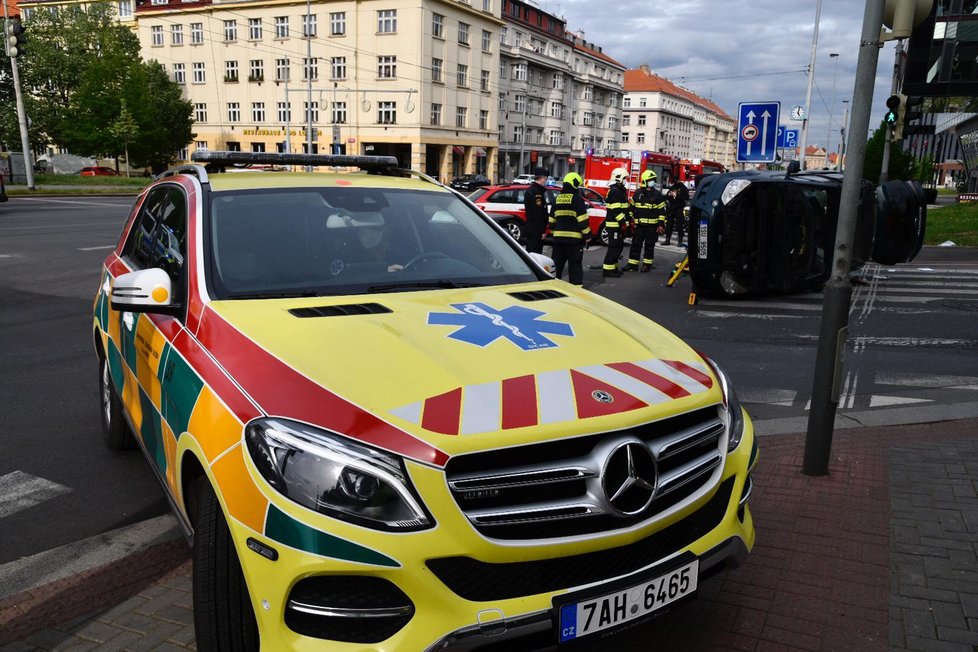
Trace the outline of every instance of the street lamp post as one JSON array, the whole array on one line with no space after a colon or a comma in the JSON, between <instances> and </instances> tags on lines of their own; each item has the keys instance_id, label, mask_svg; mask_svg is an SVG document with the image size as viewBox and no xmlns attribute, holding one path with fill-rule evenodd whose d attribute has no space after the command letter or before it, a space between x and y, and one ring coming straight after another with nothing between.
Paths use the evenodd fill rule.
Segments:
<instances>
[{"instance_id":1,"label":"street lamp post","mask_svg":"<svg viewBox=\"0 0 978 652\"><path fill-rule=\"evenodd\" d=\"M808 80L805 105L801 133L801 137L799 151L799 159L800 169L804 171L808 136L809 117L811 104L811 97L813 89L817 46L820 18L821 4L821 0L817 0L812 47L810 61L808 68Z\"/></svg>"},{"instance_id":2,"label":"street lamp post","mask_svg":"<svg viewBox=\"0 0 978 652\"><path fill-rule=\"evenodd\" d=\"M830 53L829 57L835 61L833 76L833 81L831 99L829 104L828 127L826 143L826 160L825 167L829 167L829 151L831 139L834 105L836 88L838 61L839 53Z\"/></svg>"}]
</instances>

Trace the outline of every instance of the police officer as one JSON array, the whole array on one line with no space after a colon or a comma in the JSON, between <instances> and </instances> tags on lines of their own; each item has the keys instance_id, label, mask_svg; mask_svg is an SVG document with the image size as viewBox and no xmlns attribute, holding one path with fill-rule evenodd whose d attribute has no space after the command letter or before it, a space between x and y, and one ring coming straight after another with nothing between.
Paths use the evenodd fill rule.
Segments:
<instances>
[{"instance_id":1,"label":"police officer","mask_svg":"<svg viewBox=\"0 0 978 652\"><path fill-rule=\"evenodd\" d=\"M623 230L629 218L629 205L628 201L626 184L628 177L628 170L624 168L616 168L611 175L611 183L606 200L607 215L604 224L608 237L608 244L603 266L603 277L620 277L622 273L618 266L618 261L624 246L623 239Z\"/></svg>"},{"instance_id":2,"label":"police officer","mask_svg":"<svg viewBox=\"0 0 978 652\"><path fill-rule=\"evenodd\" d=\"M562 191L555 199L554 209L549 219L553 240L553 258L557 279L561 278L564 265L567 263L570 283L583 286L583 251L590 238L589 218L586 203L577 191L584 182L578 173L572 172L564 176Z\"/></svg>"},{"instance_id":3,"label":"police officer","mask_svg":"<svg viewBox=\"0 0 978 652\"><path fill-rule=\"evenodd\" d=\"M677 245L682 247L684 234L684 218L683 211L690 196L688 187L683 182L676 180L669 188L667 194L668 199L667 210L667 216L665 228L665 244L670 244L673 230L675 229L677 233Z\"/></svg>"},{"instance_id":4,"label":"police officer","mask_svg":"<svg viewBox=\"0 0 978 652\"><path fill-rule=\"evenodd\" d=\"M533 253L542 253L543 237L552 208L550 201L550 196L546 189L546 182L550 172L546 168L539 167L534 170L534 180L524 194L524 204L526 219L525 227L526 231L526 251Z\"/></svg>"},{"instance_id":5,"label":"police officer","mask_svg":"<svg viewBox=\"0 0 978 652\"><path fill-rule=\"evenodd\" d=\"M655 187L656 173L652 170L645 170L640 177L640 187L633 196L633 206L632 213L634 221L634 227L626 272L638 270L641 261L641 272L648 272L654 265L654 248L658 237L664 230L666 196ZM643 257L643 244L645 249Z\"/></svg>"}]
</instances>

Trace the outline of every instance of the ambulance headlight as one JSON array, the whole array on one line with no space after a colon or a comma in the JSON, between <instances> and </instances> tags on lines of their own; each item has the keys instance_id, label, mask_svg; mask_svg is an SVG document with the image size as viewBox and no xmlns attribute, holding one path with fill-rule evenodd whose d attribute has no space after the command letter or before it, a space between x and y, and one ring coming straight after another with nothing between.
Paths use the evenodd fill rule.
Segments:
<instances>
[{"instance_id":1,"label":"ambulance headlight","mask_svg":"<svg viewBox=\"0 0 978 652\"><path fill-rule=\"evenodd\" d=\"M262 418L250 422L245 429L245 442L251 458L262 477L278 492L302 506L326 515L370 528L391 531L407 531L424 529L434 524L414 492L401 458L363 445L334 433L296 422L275 418Z\"/></svg>"},{"instance_id":2,"label":"ambulance headlight","mask_svg":"<svg viewBox=\"0 0 978 652\"><path fill-rule=\"evenodd\" d=\"M724 424L729 435L728 442L728 452L734 451L741 442L746 425L743 408L737 395L728 377L716 363L710 358L702 356L718 378L723 396L723 402L720 412L720 417Z\"/></svg>"}]
</instances>

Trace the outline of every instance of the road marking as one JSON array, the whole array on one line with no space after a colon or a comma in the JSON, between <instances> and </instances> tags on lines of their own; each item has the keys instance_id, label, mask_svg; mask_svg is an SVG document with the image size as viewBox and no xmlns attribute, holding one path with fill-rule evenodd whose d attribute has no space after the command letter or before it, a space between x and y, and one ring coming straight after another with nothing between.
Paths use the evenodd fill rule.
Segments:
<instances>
[{"instance_id":1,"label":"road marking","mask_svg":"<svg viewBox=\"0 0 978 652\"><path fill-rule=\"evenodd\" d=\"M0 230L0 234L7 231L27 231L49 229L73 229L78 228L78 224L46 224L44 225L38 225L18 227L19 226L5 226ZM85 224L86 227L97 226L119 226L123 223L120 221L90 222Z\"/></svg>"},{"instance_id":2,"label":"road marking","mask_svg":"<svg viewBox=\"0 0 978 652\"><path fill-rule=\"evenodd\" d=\"M68 487L19 471L0 476L0 518L3 518L63 494L72 491Z\"/></svg>"},{"instance_id":3,"label":"road marking","mask_svg":"<svg viewBox=\"0 0 978 652\"><path fill-rule=\"evenodd\" d=\"M762 307L768 309L788 309L812 311L818 311L822 310L821 302L799 303L771 302L760 301L740 302L733 304L729 301L711 300L707 299L696 302L700 305L735 308L741 305L746 308Z\"/></svg>"},{"instance_id":4,"label":"road marking","mask_svg":"<svg viewBox=\"0 0 978 652\"><path fill-rule=\"evenodd\" d=\"M874 382L882 384L926 388L935 388L969 386L978 384L978 376L934 375L922 375L910 373L890 373L888 374L878 374Z\"/></svg>"},{"instance_id":5,"label":"road marking","mask_svg":"<svg viewBox=\"0 0 978 652\"><path fill-rule=\"evenodd\" d=\"M738 395L743 403L769 404L784 405L791 406L797 396L798 392L793 390L775 389L763 389L753 390L746 388L742 391L738 389Z\"/></svg>"},{"instance_id":6,"label":"road marking","mask_svg":"<svg viewBox=\"0 0 978 652\"><path fill-rule=\"evenodd\" d=\"M0 258L9 258L14 256L7 254L0 254Z\"/></svg>"},{"instance_id":7,"label":"road marking","mask_svg":"<svg viewBox=\"0 0 978 652\"><path fill-rule=\"evenodd\" d=\"M114 245L108 245L98 246L92 247L78 248L79 251L90 251L110 249L113 249L117 246L113 244Z\"/></svg>"},{"instance_id":8,"label":"road marking","mask_svg":"<svg viewBox=\"0 0 978 652\"><path fill-rule=\"evenodd\" d=\"M739 317L768 320L779 319L806 319L807 317L803 315L771 314L763 314L743 312L731 312L701 311L697 310L694 314L701 317L710 318L735 318Z\"/></svg>"},{"instance_id":9,"label":"road marking","mask_svg":"<svg viewBox=\"0 0 978 652\"><path fill-rule=\"evenodd\" d=\"M18 198L18 200L33 202L41 202L93 206L124 207L131 204L136 197L134 194L128 204L124 202L114 203L87 202L66 200L62 200L43 198Z\"/></svg>"},{"instance_id":10,"label":"road marking","mask_svg":"<svg viewBox=\"0 0 978 652\"><path fill-rule=\"evenodd\" d=\"M879 395L873 395L870 398L869 408L882 407L895 405L928 402L933 402L929 399L905 397L899 397Z\"/></svg>"}]
</instances>

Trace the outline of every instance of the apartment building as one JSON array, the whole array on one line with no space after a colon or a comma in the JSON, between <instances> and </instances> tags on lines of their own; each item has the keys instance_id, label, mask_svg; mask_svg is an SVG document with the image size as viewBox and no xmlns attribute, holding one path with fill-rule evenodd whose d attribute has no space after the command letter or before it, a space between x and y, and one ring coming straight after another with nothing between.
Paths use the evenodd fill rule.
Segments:
<instances>
[{"instance_id":1,"label":"apartment building","mask_svg":"<svg viewBox=\"0 0 978 652\"><path fill-rule=\"evenodd\" d=\"M496 169L498 116L495 95L501 26L499 0L423 0L419 3L402 0L320 1L307 3L285 0L233 1L189 0L147 0L136 7L136 22L144 59L157 59L194 105L195 141L183 156L196 149L396 155L402 166L419 170L445 181L463 172L484 172Z\"/></svg>"},{"instance_id":2,"label":"apartment building","mask_svg":"<svg viewBox=\"0 0 978 652\"><path fill-rule=\"evenodd\" d=\"M645 150L658 152L686 159L701 159L719 162L729 169L736 165L736 121L714 103L691 92L652 72L646 64L636 69L627 70L624 75L624 88L625 92L621 130L621 149L637 152Z\"/></svg>"},{"instance_id":3,"label":"apartment building","mask_svg":"<svg viewBox=\"0 0 978 652\"><path fill-rule=\"evenodd\" d=\"M588 148L616 149L620 136L621 104L625 67L603 53L600 47L586 41L583 33L570 34L563 19L543 11L533 4L516 0L502 0L502 18L506 24L501 28L498 99L499 168L495 175L504 181L539 166L547 168L553 176L559 177L571 170L582 170Z\"/></svg>"}]
</instances>

